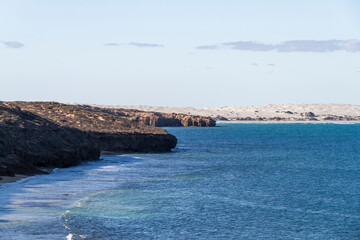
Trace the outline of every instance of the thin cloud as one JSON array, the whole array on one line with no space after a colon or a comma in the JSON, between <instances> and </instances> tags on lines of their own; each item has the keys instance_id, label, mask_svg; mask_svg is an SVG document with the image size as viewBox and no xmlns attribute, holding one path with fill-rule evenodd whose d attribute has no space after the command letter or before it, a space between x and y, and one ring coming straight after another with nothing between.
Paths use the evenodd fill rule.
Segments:
<instances>
[{"instance_id":1,"label":"thin cloud","mask_svg":"<svg viewBox=\"0 0 360 240\"><path fill-rule=\"evenodd\" d=\"M2 42L6 47L11 48L12 48L16 49L24 47L24 44L16 41L2 41Z\"/></svg>"},{"instance_id":2,"label":"thin cloud","mask_svg":"<svg viewBox=\"0 0 360 240\"><path fill-rule=\"evenodd\" d=\"M103 45L106 46L118 46L122 44L117 43L107 43Z\"/></svg>"},{"instance_id":3,"label":"thin cloud","mask_svg":"<svg viewBox=\"0 0 360 240\"><path fill-rule=\"evenodd\" d=\"M237 42L231 42L223 43L222 45L226 47L230 47L231 49L240 50L259 51L269 51L275 49L275 46L251 41L239 41Z\"/></svg>"},{"instance_id":4,"label":"thin cloud","mask_svg":"<svg viewBox=\"0 0 360 240\"><path fill-rule=\"evenodd\" d=\"M330 52L342 50L346 50L348 51L351 49L344 46L345 42L346 41L334 40L323 41L307 40L296 40L294 41L287 41L282 43L277 46L277 50L280 52Z\"/></svg>"},{"instance_id":5,"label":"thin cloud","mask_svg":"<svg viewBox=\"0 0 360 240\"><path fill-rule=\"evenodd\" d=\"M230 42L222 43L218 45L198 46L197 49L205 50L210 49L214 50L217 49L231 49L245 51L260 51L264 52L268 51L289 52L332 52L336 51L359 52L360 50L360 40L352 39L354 40L326 40L322 41L312 40L296 40L281 42L283 43L273 44L261 43L253 41L244 41Z\"/></svg>"},{"instance_id":6,"label":"thin cloud","mask_svg":"<svg viewBox=\"0 0 360 240\"><path fill-rule=\"evenodd\" d=\"M342 43L344 48L348 51L352 52L359 51L360 51L360 40L349 40L347 41Z\"/></svg>"},{"instance_id":7,"label":"thin cloud","mask_svg":"<svg viewBox=\"0 0 360 240\"><path fill-rule=\"evenodd\" d=\"M146 43L131 42L129 43L121 43L112 42L104 44L104 46L114 47L121 46L133 46L141 48L152 48L163 47L165 46L160 44Z\"/></svg>"},{"instance_id":8,"label":"thin cloud","mask_svg":"<svg viewBox=\"0 0 360 240\"><path fill-rule=\"evenodd\" d=\"M259 64L257 63L253 63L250 65L254 66L258 66Z\"/></svg>"},{"instance_id":9,"label":"thin cloud","mask_svg":"<svg viewBox=\"0 0 360 240\"><path fill-rule=\"evenodd\" d=\"M153 48L164 47L164 46L160 44L146 43L142 43L132 42L130 43L129 44L129 45L138 47L143 48Z\"/></svg>"},{"instance_id":10,"label":"thin cloud","mask_svg":"<svg viewBox=\"0 0 360 240\"><path fill-rule=\"evenodd\" d=\"M205 45L201 46L198 46L197 49L204 50L215 50L219 48L219 46L215 45Z\"/></svg>"},{"instance_id":11,"label":"thin cloud","mask_svg":"<svg viewBox=\"0 0 360 240\"><path fill-rule=\"evenodd\" d=\"M277 65L275 64L269 63L271 64L267 64L267 66L274 67Z\"/></svg>"}]
</instances>

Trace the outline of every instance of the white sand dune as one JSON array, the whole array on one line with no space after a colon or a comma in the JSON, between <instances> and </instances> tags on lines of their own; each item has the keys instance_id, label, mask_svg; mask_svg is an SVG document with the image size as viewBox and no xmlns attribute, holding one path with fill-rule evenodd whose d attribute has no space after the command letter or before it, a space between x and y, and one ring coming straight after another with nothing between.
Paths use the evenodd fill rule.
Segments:
<instances>
[{"instance_id":1,"label":"white sand dune","mask_svg":"<svg viewBox=\"0 0 360 240\"><path fill-rule=\"evenodd\" d=\"M265 121L307 121L311 120L326 121L360 121L360 105L340 104L282 104L278 105L270 104L271 105L257 106L237 106L229 107L231 106L203 108L181 107L164 107L140 105L134 106L129 105L103 106L102 107L114 108L135 109L143 111L149 111L167 113L179 113L204 116L209 116L219 120L223 119L232 120Z\"/></svg>"}]
</instances>

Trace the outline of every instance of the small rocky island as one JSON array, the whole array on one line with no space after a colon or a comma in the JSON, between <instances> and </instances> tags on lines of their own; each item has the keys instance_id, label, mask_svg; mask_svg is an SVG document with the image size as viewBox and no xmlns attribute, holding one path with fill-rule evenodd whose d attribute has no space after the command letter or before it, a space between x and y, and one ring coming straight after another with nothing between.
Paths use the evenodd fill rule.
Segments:
<instances>
[{"instance_id":1,"label":"small rocky island","mask_svg":"<svg viewBox=\"0 0 360 240\"><path fill-rule=\"evenodd\" d=\"M65 104L53 102L0 102L0 176L13 176L17 174L29 175L43 173L52 168L73 166L85 160L98 160L102 151L125 152L164 152L169 151L177 145L177 138L166 131L157 127L176 126L191 126L206 127L215 126L215 122L212 118L179 114L169 114L123 109L110 109L84 105Z\"/></svg>"}]
</instances>

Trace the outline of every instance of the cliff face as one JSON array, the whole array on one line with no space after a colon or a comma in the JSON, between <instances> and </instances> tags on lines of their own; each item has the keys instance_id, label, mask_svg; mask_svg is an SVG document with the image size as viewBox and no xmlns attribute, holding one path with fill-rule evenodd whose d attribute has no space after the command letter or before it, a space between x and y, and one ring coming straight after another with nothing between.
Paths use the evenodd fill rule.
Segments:
<instances>
[{"instance_id":1,"label":"cliff face","mask_svg":"<svg viewBox=\"0 0 360 240\"><path fill-rule=\"evenodd\" d=\"M70 105L48 102L0 102L0 175L28 174L41 172L41 167L66 167L75 165L84 160L98 159L101 151L138 152L160 152L169 151L176 146L177 139L162 129L143 125L112 113L87 109L77 105Z\"/></svg>"},{"instance_id":2,"label":"cliff face","mask_svg":"<svg viewBox=\"0 0 360 240\"><path fill-rule=\"evenodd\" d=\"M182 114L175 114L157 113L149 112L151 113L143 112L132 112L128 113L128 118L144 125L148 125L152 126L163 127L171 126L176 127L213 127L216 125L216 121L208 117L194 116Z\"/></svg>"},{"instance_id":3,"label":"cliff face","mask_svg":"<svg viewBox=\"0 0 360 240\"><path fill-rule=\"evenodd\" d=\"M29 174L41 172L40 167L66 167L74 165L84 160L98 159L100 155L100 149L98 143L87 134L78 130L59 126L54 123L29 112L26 112L16 109L0 106L0 175L6 175L11 176L16 173L21 174Z\"/></svg>"},{"instance_id":4,"label":"cliff face","mask_svg":"<svg viewBox=\"0 0 360 240\"><path fill-rule=\"evenodd\" d=\"M105 133L92 133L91 136L95 138L99 144L101 150L105 151L120 152L164 152L169 151L176 146L177 140L173 135L169 134L140 134L118 133L111 133L113 134Z\"/></svg>"},{"instance_id":5,"label":"cliff face","mask_svg":"<svg viewBox=\"0 0 360 240\"><path fill-rule=\"evenodd\" d=\"M70 105L58 103L44 102L35 102L31 103L25 102L13 102L8 104L14 107L16 106L24 110L28 111L65 127L77 129L81 131L86 132L93 138L98 140L101 150L106 151L123 151L130 152L169 151L176 146L177 139L173 136L163 129L151 126L147 126L131 120L121 115L99 109L93 109L86 106L78 105Z\"/></svg>"},{"instance_id":6,"label":"cliff face","mask_svg":"<svg viewBox=\"0 0 360 240\"><path fill-rule=\"evenodd\" d=\"M216 126L216 121L209 117L197 116L184 114L148 112L136 110L103 108L86 105L73 105L50 102L12 102L7 103L13 107L17 106L24 110L32 112L38 115L56 122L64 126L74 127L86 131L92 131L95 129L102 132L104 131L111 132L115 127L118 131L125 132L161 133L167 132L156 127L212 127Z\"/></svg>"},{"instance_id":7,"label":"cliff face","mask_svg":"<svg viewBox=\"0 0 360 240\"><path fill-rule=\"evenodd\" d=\"M213 118L209 117L191 115L185 114L167 113L151 112L135 110L130 109L114 108L97 107L84 105L81 105L82 108L91 111L106 112L117 116L121 116L128 119L139 123L143 125L158 127L212 127L216 126L216 122Z\"/></svg>"}]
</instances>

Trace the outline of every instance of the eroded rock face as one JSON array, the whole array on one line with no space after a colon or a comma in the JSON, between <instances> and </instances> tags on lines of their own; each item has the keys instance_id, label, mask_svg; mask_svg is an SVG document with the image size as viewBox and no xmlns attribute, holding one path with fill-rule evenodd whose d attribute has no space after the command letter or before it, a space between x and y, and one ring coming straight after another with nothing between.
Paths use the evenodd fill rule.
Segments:
<instances>
[{"instance_id":1,"label":"eroded rock face","mask_svg":"<svg viewBox=\"0 0 360 240\"><path fill-rule=\"evenodd\" d=\"M90 110L78 105L70 105L47 102L0 102L0 175L29 174L41 172L41 168L66 167L75 165L82 161L98 159L101 151L132 152L162 152L169 151L176 146L177 138L162 129L150 126L146 126L110 112Z\"/></svg>"},{"instance_id":2,"label":"eroded rock face","mask_svg":"<svg viewBox=\"0 0 360 240\"><path fill-rule=\"evenodd\" d=\"M147 113L140 113L142 114L137 113L132 116L130 114L129 118L138 122L142 124L147 125L161 127L166 127L170 126L177 127L213 127L216 125L216 121L211 118L207 117L193 116L189 115L177 114L169 114Z\"/></svg>"},{"instance_id":3,"label":"eroded rock face","mask_svg":"<svg viewBox=\"0 0 360 240\"><path fill-rule=\"evenodd\" d=\"M117 116L121 116L128 119L139 123L143 125L158 127L212 127L216 126L216 122L213 118L209 117L198 116L183 114L169 113L147 112L135 110L123 109L115 109L94 107L85 105L81 105L82 108L91 111L105 112L113 114Z\"/></svg>"},{"instance_id":4,"label":"eroded rock face","mask_svg":"<svg viewBox=\"0 0 360 240\"><path fill-rule=\"evenodd\" d=\"M107 133L93 133L92 136L96 139L100 146L100 149L104 151L119 152L165 152L169 151L176 146L177 140L173 135L169 134L142 134L120 133L109 134Z\"/></svg>"},{"instance_id":5,"label":"eroded rock face","mask_svg":"<svg viewBox=\"0 0 360 240\"><path fill-rule=\"evenodd\" d=\"M92 138L87 133L74 129L63 127L29 112L25 112L18 109L14 109L0 106L0 175L6 175L11 176L16 173L21 174L30 174L42 172L40 168L45 167L53 168L56 167L67 167L75 165L84 160L94 160L99 158L100 154L99 144Z\"/></svg>"},{"instance_id":6,"label":"eroded rock face","mask_svg":"<svg viewBox=\"0 0 360 240\"><path fill-rule=\"evenodd\" d=\"M8 104L19 107L23 110L29 111L53 122L65 127L74 128L86 132L95 139L99 139L99 143L101 146L101 150L108 151L144 152L155 151L169 151L176 146L177 139L173 136L163 129L151 126L146 126L130 119L122 114L115 113L104 109L97 109L89 107L85 105L72 105L48 102L13 102ZM105 141L109 144L104 144ZM114 146L118 146L116 149Z\"/></svg>"}]
</instances>

